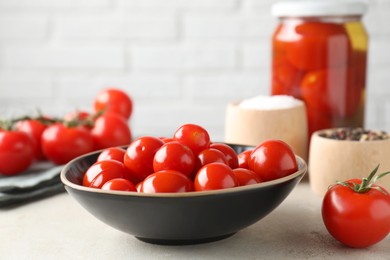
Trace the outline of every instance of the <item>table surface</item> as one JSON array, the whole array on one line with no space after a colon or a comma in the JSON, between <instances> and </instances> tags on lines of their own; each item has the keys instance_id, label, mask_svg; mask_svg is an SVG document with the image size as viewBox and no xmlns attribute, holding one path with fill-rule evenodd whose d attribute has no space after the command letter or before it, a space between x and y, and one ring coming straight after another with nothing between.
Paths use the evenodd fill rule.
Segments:
<instances>
[{"instance_id":1,"label":"table surface","mask_svg":"<svg viewBox=\"0 0 390 260\"><path fill-rule=\"evenodd\" d=\"M66 193L61 194L15 208L0 209L0 259L7 259L72 259L222 259L358 259L390 259L390 234L386 239L371 247L364 249L354 249L345 247L331 237L323 225L321 215L321 197L312 193L307 182L301 182L292 192L280 206L262 220L226 239L210 243L185 246L163 246L150 244L142 242L131 236L116 230L102 223L87 212L72 198Z\"/></svg>"}]
</instances>

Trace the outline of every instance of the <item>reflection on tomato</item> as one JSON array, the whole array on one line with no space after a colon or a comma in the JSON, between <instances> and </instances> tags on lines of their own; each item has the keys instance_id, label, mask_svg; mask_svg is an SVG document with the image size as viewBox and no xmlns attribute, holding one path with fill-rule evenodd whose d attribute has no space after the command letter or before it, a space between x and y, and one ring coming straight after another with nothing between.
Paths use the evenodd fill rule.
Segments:
<instances>
[{"instance_id":1,"label":"reflection on tomato","mask_svg":"<svg viewBox=\"0 0 390 260\"><path fill-rule=\"evenodd\" d=\"M133 183L126 179L122 178L114 178L116 179L112 179L104 183L104 184L102 187L103 190L109 190L128 191L137 191L136 188Z\"/></svg>"},{"instance_id":2,"label":"reflection on tomato","mask_svg":"<svg viewBox=\"0 0 390 260\"><path fill-rule=\"evenodd\" d=\"M237 168L232 170L238 180L239 186L243 186L248 185L259 183L261 182L261 178L254 172L248 169L242 168Z\"/></svg>"},{"instance_id":3,"label":"reflection on tomato","mask_svg":"<svg viewBox=\"0 0 390 260\"><path fill-rule=\"evenodd\" d=\"M125 150L119 147L111 147L102 151L99 155L97 159L97 161L112 160L116 160L123 163L125 154L126 152Z\"/></svg>"},{"instance_id":4,"label":"reflection on tomato","mask_svg":"<svg viewBox=\"0 0 390 260\"><path fill-rule=\"evenodd\" d=\"M127 149L124 158L124 163L126 167L129 171L131 176L139 181L143 181L146 177L154 172L153 167L153 160L156 153L160 147L164 144L162 140L158 138L150 136L144 136L137 139L130 144Z\"/></svg>"},{"instance_id":5,"label":"reflection on tomato","mask_svg":"<svg viewBox=\"0 0 390 260\"><path fill-rule=\"evenodd\" d=\"M272 140L272 139L263 142L254 149L250 156L249 163L249 169L253 171L264 181L269 181L287 176L297 171L298 167L296 159L294 154L290 146L286 143L280 140Z\"/></svg>"},{"instance_id":6,"label":"reflection on tomato","mask_svg":"<svg viewBox=\"0 0 390 260\"><path fill-rule=\"evenodd\" d=\"M143 182L141 187L141 192L148 193L169 193L186 192L193 191L193 184L191 180L185 175L180 172L172 170L164 170L152 174L147 177Z\"/></svg>"},{"instance_id":7,"label":"reflection on tomato","mask_svg":"<svg viewBox=\"0 0 390 260\"><path fill-rule=\"evenodd\" d=\"M225 155L227 162L228 165L233 169L237 168L238 166L238 158L236 153L234 149L230 146L226 144L222 143L212 143L210 146L210 148L212 148L216 149L220 151Z\"/></svg>"},{"instance_id":8,"label":"reflection on tomato","mask_svg":"<svg viewBox=\"0 0 390 260\"><path fill-rule=\"evenodd\" d=\"M111 112L117 114L121 116L125 119L129 119L132 113L133 109L133 105L132 101L130 97L127 93L122 90L114 88L109 88L103 90L99 92L95 98L94 102L94 106L95 112Z\"/></svg>"},{"instance_id":9,"label":"reflection on tomato","mask_svg":"<svg viewBox=\"0 0 390 260\"><path fill-rule=\"evenodd\" d=\"M163 145L156 153L153 160L153 166L154 172L165 170L175 170L180 172L190 177L194 169L195 163L195 158L193 153L191 149L185 145L175 141L173 141Z\"/></svg>"},{"instance_id":10,"label":"reflection on tomato","mask_svg":"<svg viewBox=\"0 0 390 260\"><path fill-rule=\"evenodd\" d=\"M15 129L26 133L31 136L34 142L34 149L35 159L40 160L46 159L42 151L41 142L41 137L43 133L47 126L38 120L34 120L32 119L30 120L25 120L17 122L15 126Z\"/></svg>"},{"instance_id":11,"label":"reflection on tomato","mask_svg":"<svg viewBox=\"0 0 390 260\"><path fill-rule=\"evenodd\" d=\"M195 176L194 185L196 191L201 191L223 189L237 187L239 184L237 179L233 171L228 165L221 163L211 163L202 167Z\"/></svg>"},{"instance_id":12,"label":"reflection on tomato","mask_svg":"<svg viewBox=\"0 0 390 260\"><path fill-rule=\"evenodd\" d=\"M244 151L237 156L238 158L239 166L237 167L241 168L245 168L248 169L249 167L248 163L249 161L250 155L252 152L252 150L247 150L245 151Z\"/></svg>"},{"instance_id":13,"label":"reflection on tomato","mask_svg":"<svg viewBox=\"0 0 390 260\"><path fill-rule=\"evenodd\" d=\"M179 129L178 128L174 134L174 139L180 143L181 143L189 147L192 151L195 156L197 155L203 150L209 147L210 143L210 138L209 134L206 129L198 125L192 124L183 124Z\"/></svg>"},{"instance_id":14,"label":"reflection on tomato","mask_svg":"<svg viewBox=\"0 0 390 260\"><path fill-rule=\"evenodd\" d=\"M329 67L335 67L347 64L351 53L351 44L346 30L343 24L318 22L312 21L314 22L305 22L296 26L295 28L296 40L289 42L287 49L287 56L290 62L297 68L303 70L312 70L321 69Z\"/></svg>"},{"instance_id":15,"label":"reflection on tomato","mask_svg":"<svg viewBox=\"0 0 390 260\"><path fill-rule=\"evenodd\" d=\"M132 137L130 128L126 120L121 116L110 112L106 112L105 114L97 118L91 131L94 141L94 149L96 150L115 146L128 145L130 142Z\"/></svg>"},{"instance_id":16,"label":"reflection on tomato","mask_svg":"<svg viewBox=\"0 0 390 260\"><path fill-rule=\"evenodd\" d=\"M27 170L32 163L34 159L34 143L31 137L27 133L20 131L6 131L0 130L0 174L7 175L14 175Z\"/></svg>"},{"instance_id":17,"label":"reflection on tomato","mask_svg":"<svg viewBox=\"0 0 390 260\"><path fill-rule=\"evenodd\" d=\"M352 89L359 86L354 84L352 72L349 68L332 68L334 69L320 70L308 72L302 81L301 87L303 96L307 106L326 114L341 117L348 116L356 112L360 102L361 92L359 89Z\"/></svg>"},{"instance_id":18,"label":"reflection on tomato","mask_svg":"<svg viewBox=\"0 0 390 260\"><path fill-rule=\"evenodd\" d=\"M93 140L90 132L86 128L82 126L68 127L61 123L55 123L46 128L41 137L41 143L43 152L46 157L53 162L57 164L64 164L77 157L78 156L91 152L93 149Z\"/></svg>"},{"instance_id":19,"label":"reflection on tomato","mask_svg":"<svg viewBox=\"0 0 390 260\"><path fill-rule=\"evenodd\" d=\"M96 188L101 188L108 180L119 178L123 178L127 179L128 175L123 163L119 162L115 160L109 160L97 162L88 168L83 178L83 186L91 187Z\"/></svg>"}]
</instances>

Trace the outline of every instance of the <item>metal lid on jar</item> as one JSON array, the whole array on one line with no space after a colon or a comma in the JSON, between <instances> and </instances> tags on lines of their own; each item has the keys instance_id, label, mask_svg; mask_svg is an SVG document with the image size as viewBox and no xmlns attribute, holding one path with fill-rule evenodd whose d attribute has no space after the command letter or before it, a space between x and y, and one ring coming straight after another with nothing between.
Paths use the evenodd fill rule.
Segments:
<instances>
[{"instance_id":1,"label":"metal lid on jar","mask_svg":"<svg viewBox=\"0 0 390 260\"><path fill-rule=\"evenodd\" d=\"M278 17L310 17L317 16L343 16L362 15L366 12L368 8L367 1L363 0L294 0L290 1L285 1L274 4L271 11L272 15Z\"/></svg>"}]
</instances>

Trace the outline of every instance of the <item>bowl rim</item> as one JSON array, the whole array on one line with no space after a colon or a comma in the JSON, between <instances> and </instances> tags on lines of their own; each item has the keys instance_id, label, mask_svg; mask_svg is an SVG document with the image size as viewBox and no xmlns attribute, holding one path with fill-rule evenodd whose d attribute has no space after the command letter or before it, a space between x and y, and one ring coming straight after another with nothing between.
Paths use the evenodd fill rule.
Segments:
<instances>
[{"instance_id":1,"label":"bowl rim","mask_svg":"<svg viewBox=\"0 0 390 260\"><path fill-rule=\"evenodd\" d=\"M94 193L98 194L115 195L121 196L142 197L152 197L156 198L169 197L176 198L195 197L211 195L225 194L229 194L242 191L253 190L263 187L267 187L288 181L296 178L301 175L303 176L307 171L308 167L306 162L300 157L296 155L298 166L298 171L284 177L269 181L262 182L260 183L242 186L230 188L214 190L202 191L197 191L174 193L144 193L136 191L126 191L104 190L96 188L87 187L80 185L75 184L68 180L65 175L68 170L72 164L81 159L99 152L100 151L89 153L76 158L72 160L63 167L60 174L60 178L63 184L75 190Z\"/></svg>"}]
</instances>

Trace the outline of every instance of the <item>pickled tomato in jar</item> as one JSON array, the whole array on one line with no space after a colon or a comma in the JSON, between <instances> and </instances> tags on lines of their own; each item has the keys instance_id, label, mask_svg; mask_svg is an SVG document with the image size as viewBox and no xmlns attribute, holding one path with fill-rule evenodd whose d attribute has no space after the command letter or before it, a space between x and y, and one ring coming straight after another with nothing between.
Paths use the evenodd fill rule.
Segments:
<instances>
[{"instance_id":1,"label":"pickled tomato in jar","mask_svg":"<svg viewBox=\"0 0 390 260\"><path fill-rule=\"evenodd\" d=\"M273 35L272 42L272 78L271 95L291 95L304 101L306 105L307 111L309 134L309 138L314 131L327 128L340 127L363 127L364 121L366 71L368 37L361 19L368 6L360 1L330 0L320 1L299 1L281 2L274 5L271 12L280 20Z\"/></svg>"}]
</instances>

